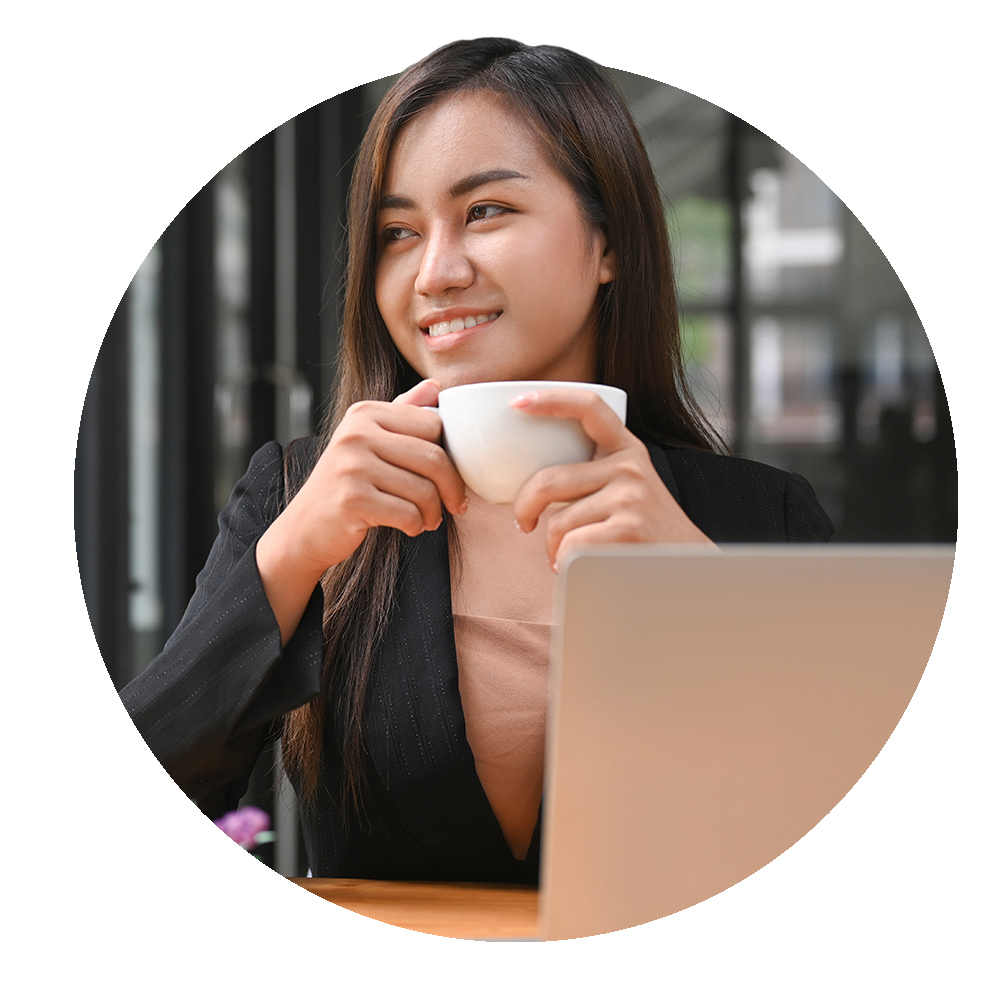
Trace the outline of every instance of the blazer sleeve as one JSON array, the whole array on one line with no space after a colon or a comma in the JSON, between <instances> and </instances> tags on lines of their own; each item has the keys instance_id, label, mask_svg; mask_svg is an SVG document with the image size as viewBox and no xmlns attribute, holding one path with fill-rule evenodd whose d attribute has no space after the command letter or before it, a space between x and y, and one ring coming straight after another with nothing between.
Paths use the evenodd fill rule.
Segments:
<instances>
[{"instance_id":1,"label":"blazer sleeve","mask_svg":"<svg viewBox=\"0 0 1000 1000\"><path fill-rule=\"evenodd\" d=\"M796 473L790 473L785 486L784 507L786 537L789 542L828 542L834 533L833 523L819 502L811 485L804 477Z\"/></svg>"},{"instance_id":2,"label":"blazer sleeve","mask_svg":"<svg viewBox=\"0 0 1000 1000\"><path fill-rule=\"evenodd\" d=\"M235 807L248 786L250 773L275 723L286 712L310 700L319 692L322 666L322 590L316 587L299 627L284 648L256 566L255 543L280 510L284 492L283 451L275 442L258 450L219 518L219 532L183 617L162 651L141 675L121 690L121 699L146 743L173 778L211 817Z\"/></svg>"}]
</instances>

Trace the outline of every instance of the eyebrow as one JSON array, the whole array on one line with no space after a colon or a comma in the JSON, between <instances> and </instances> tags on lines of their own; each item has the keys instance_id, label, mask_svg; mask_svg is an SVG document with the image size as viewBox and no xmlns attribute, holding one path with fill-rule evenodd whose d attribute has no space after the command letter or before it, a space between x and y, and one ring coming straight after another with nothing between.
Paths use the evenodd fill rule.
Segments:
<instances>
[{"instance_id":1,"label":"eyebrow","mask_svg":"<svg viewBox=\"0 0 1000 1000\"><path fill-rule=\"evenodd\" d=\"M516 170L504 168L496 168L467 176L459 180L449 188L448 195L453 198L462 196L481 186L494 181L510 179L531 179ZM413 200L404 196L388 194L380 198L379 209L411 209L415 207Z\"/></svg>"}]
</instances>

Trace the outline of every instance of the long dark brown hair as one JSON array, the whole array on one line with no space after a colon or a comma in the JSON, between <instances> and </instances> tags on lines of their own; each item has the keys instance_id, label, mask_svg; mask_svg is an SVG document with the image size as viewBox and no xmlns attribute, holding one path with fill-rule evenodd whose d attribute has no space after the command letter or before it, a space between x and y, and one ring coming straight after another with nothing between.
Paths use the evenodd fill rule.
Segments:
<instances>
[{"instance_id":1,"label":"long dark brown hair","mask_svg":"<svg viewBox=\"0 0 1000 1000\"><path fill-rule=\"evenodd\" d=\"M349 194L346 291L338 381L319 440L322 449L352 403L362 400L391 400L420 379L397 352L375 302L376 220L390 152L401 127L431 105L458 92L483 92L502 99L533 131L554 164L572 186L586 221L602 232L615 256L615 279L599 288L595 380L623 388L628 394L627 426L636 436L670 445L722 451L725 447L699 411L685 382L674 275L662 203L647 153L620 91L603 68L574 52L554 46L530 47L509 39L487 38L447 44L404 72L377 108L359 151ZM328 571L323 580L325 657L322 692L314 701L287 714L283 742L285 764L309 803L314 798L319 780L325 724L336 724L343 771L342 798L358 806L363 790L362 718L368 679L391 608L399 571L403 537L397 530L381 527L369 530L364 542L349 559ZM300 485L304 475L288 469L290 493Z\"/></svg>"}]
</instances>

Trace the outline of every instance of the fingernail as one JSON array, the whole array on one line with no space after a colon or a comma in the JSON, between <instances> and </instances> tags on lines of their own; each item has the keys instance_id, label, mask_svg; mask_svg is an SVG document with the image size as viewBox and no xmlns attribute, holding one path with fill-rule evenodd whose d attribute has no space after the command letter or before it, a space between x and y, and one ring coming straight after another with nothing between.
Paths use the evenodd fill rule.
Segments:
<instances>
[{"instance_id":1,"label":"fingernail","mask_svg":"<svg viewBox=\"0 0 1000 1000\"><path fill-rule=\"evenodd\" d=\"M519 530L522 530L519 522L515 517L514 522L515 527Z\"/></svg>"},{"instance_id":2,"label":"fingernail","mask_svg":"<svg viewBox=\"0 0 1000 1000\"><path fill-rule=\"evenodd\" d=\"M537 399L537 392L529 392L520 394L512 399L509 404L512 408L523 408L532 405Z\"/></svg>"}]
</instances>

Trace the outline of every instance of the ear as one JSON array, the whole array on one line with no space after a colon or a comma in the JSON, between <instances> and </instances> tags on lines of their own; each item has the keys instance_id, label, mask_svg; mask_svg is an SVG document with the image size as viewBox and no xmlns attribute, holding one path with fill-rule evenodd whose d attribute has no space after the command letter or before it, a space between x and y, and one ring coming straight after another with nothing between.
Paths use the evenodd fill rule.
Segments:
<instances>
[{"instance_id":1,"label":"ear","mask_svg":"<svg viewBox=\"0 0 1000 1000\"><path fill-rule=\"evenodd\" d=\"M599 266L599 284L605 284L611 282L616 276L616 256L614 251L605 247Z\"/></svg>"},{"instance_id":2,"label":"ear","mask_svg":"<svg viewBox=\"0 0 1000 1000\"><path fill-rule=\"evenodd\" d=\"M601 252L598 274L599 284L606 284L612 281L616 276L616 254L609 248L607 237L603 231L598 229L595 235Z\"/></svg>"}]
</instances>

